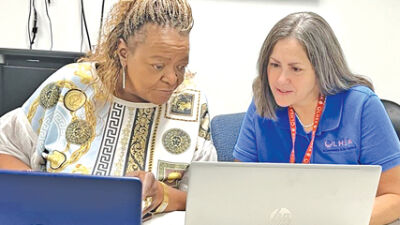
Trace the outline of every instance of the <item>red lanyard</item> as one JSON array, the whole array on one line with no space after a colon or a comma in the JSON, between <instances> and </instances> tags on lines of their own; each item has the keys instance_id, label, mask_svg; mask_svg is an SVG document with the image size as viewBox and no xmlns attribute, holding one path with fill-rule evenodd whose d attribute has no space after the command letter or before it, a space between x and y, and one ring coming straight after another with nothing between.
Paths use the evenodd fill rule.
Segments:
<instances>
[{"instance_id":1,"label":"red lanyard","mask_svg":"<svg viewBox=\"0 0 400 225\"><path fill-rule=\"evenodd\" d=\"M313 146L316 132L320 119L323 110L325 105L325 96L320 95L317 106L315 110L314 119L312 129L312 135L310 143L307 149L303 159L302 163L306 164L310 163L310 159L312 154ZM295 163L295 148L296 130L295 113L293 108L289 106L288 110L288 114L291 133L292 141L292 149L290 157L290 163Z\"/></svg>"}]
</instances>

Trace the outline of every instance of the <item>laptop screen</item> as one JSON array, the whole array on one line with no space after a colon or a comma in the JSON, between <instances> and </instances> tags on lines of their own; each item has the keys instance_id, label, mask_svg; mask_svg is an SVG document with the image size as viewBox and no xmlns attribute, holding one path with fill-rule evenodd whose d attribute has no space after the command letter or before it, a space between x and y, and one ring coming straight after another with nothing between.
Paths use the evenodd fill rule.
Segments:
<instances>
[{"instance_id":1,"label":"laptop screen","mask_svg":"<svg viewBox=\"0 0 400 225\"><path fill-rule=\"evenodd\" d=\"M54 224L61 225L83 224L87 225L110 224L129 224L136 225L141 224L141 183L139 179L123 177L106 177L68 174L60 174L32 172L0 171L0 218L1 224L31 224L50 225Z\"/></svg>"},{"instance_id":2,"label":"laptop screen","mask_svg":"<svg viewBox=\"0 0 400 225\"><path fill-rule=\"evenodd\" d=\"M342 165L337 165L258 163L198 162L190 164L190 170L189 186L185 221L186 225L219 224L239 225L246 224L287 225L317 224L332 225L368 225L381 171L380 166Z\"/></svg>"}]
</instances>

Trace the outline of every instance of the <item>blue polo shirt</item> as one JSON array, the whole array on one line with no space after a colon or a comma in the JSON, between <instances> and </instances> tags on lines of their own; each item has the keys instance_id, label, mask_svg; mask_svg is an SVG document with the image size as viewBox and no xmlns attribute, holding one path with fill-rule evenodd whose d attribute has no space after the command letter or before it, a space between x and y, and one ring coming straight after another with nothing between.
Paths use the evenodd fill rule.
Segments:
<instances>
[{"instance_id":1,"label":"blue polo shirt","mask_svg":"<svg viewBox=\"0 0 400 225\"><path fill-rule=\"evenodd\" d=\"M326 164L355 164L382 165L382 172L400 164L400 143L392 124L378 96L368 88L363 86L355 86L348 90L335 95L327 96L326 103L317 131L311 159L311 163ZM257 113L254 101L250 105L243 122L233 154L234 158L246 162L268 162L285 163L289 162L290 154L292 147L287 107L277 109L276 113L277 117L276 121L262 117ZM306 133L296 117L296 132L295 153L296 163L302 162L306 149L311 141L311 133Z\"/></svg>"}]
</instances>

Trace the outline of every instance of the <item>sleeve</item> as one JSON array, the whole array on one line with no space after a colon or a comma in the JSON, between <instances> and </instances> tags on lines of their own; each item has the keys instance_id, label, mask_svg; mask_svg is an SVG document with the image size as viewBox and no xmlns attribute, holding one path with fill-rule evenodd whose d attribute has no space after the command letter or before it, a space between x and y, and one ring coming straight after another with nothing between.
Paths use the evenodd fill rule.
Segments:
<instances>
[{"instance_id":1,"label":"sleeve","mask_svg":"<svg viewBox=\"0 0 400 225\"><path fill-rule=\"evenodd\" d=\"M217 161L217 154L211 138L210 127L210 117L208 109L208 105L205 96L201 96L202 100L200 115L199 134L197 138L197 144L196 149L193 156L192 161ZM187 191L188 187L188 183L189 175L188 171L186 171L179 185L179 189L183 191ZM190 169L190 165L189 167L188 169Z\"/></svg>"},{"instance_id":2,"label":"sleeve","mask_svg":"<svg viewBox=\"0 0 400 225\"><path fill-rule=\"evenodd\" d=\"M233 157L238 160L244 162L258 162L258 158L256 136L255 125L254 118L256 114L256 107L253 100L247 111L239 133L238 139L233 151Z\"/></svg>"},{"instance_id":3,"label":"sleeve","mask_svg":"<svg viewBox=\"0 0 400 225\"><path fill-rule=\"evenodd\" d=\"M37 138L37 134L33 130L26 116L21 108L17 108L0 118L0 154L5 154L13 156L17 158L29 166L31 164L31 160L36 142Z\"/></svg>"},{"instance_id":4,"label":"sleeve","mask_svg":"<svg viewBox=\"0 0 400 225\"><path fill-rule=\"evenodd\" d=\"M392 124L380 99L375 95L371 95L364 104L362 114L361 126L360 163L365 164L382 165L382 171L385 171L398 165L400 165L400 143Z\"/></svg>"},{"instance_id":5,"label":"sleeve","mask_svg":"<svg viewBox=\"0 0 400 225\"><path fill-rule=\"evenodd\" d=\"M70 71L69 67L65 66L54 73L47 80L43 82L27 101L23 105L22 107L10 112L2 117L0 121L0 153L11 155L16 157L28 165L34 170L41 170L43 167L44 161L41 155L44 149L44 141L47 136L49 125L53 119L56 106L59 102L61 96L61 92L64 86L64 75Z\"/></svg>"}]
</instances>

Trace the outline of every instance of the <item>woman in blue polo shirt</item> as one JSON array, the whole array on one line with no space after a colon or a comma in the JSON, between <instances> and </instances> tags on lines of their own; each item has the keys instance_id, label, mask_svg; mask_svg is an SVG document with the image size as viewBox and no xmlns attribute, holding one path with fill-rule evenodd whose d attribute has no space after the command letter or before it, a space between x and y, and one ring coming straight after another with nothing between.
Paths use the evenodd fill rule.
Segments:
<instances>
[{"instance_id":1,"label":"woman in blue polo shirt","mask_svg":"<svg viewBox=\"0 0 400 225\"><path fill-rule=\"evenodd\" d=\"M253 84L254 99L248 108L233 155L237 161L258 162L341 164L373 164L382 166L382 174L370 224L387 224L400 217L400 144L393 127L380 100L373 91L372 85L367 79L351 73L346 63L340 46L332 30L325 20L315 13L304 12L291 14L281 20L272 28L261 49L258 64L259 74Z\"/></svg>"}]
</instances>

